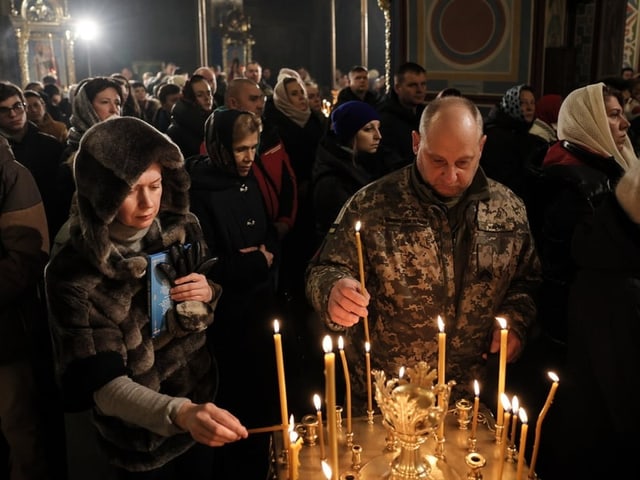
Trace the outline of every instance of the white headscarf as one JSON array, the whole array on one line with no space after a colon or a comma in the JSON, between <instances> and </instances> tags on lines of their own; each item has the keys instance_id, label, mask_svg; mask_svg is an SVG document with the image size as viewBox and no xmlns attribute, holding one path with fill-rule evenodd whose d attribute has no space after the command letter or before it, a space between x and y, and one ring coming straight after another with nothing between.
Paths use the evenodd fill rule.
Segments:
<instances>
[{"instance_id":1,"label":"white headscarf","mask_svg":"<svg viewBox=\"0 0 640 480\"><path fill-rule=\"evenodd\" d=\"M306 89L300 76L296 71L286 68L282 68L278 75L277 83L274 89L273 99L276 107L279 110L295 123L303 129L312 113L308 105L305 111L299 109L294 107L287 94L284 80L290 78L295 78L306 96Z\"/></svg>"},{"instance_id":2,"label":"white headscarf","mask_svg":"<svg viewBox=\"0 0 640 480\"><path fill-rule=\"evenodd\" d=\"M622 149L618 149L613 137L608 123L603 92L604 83L596 83L572 91L563 101L559 112L557 130L559 140L566 140L583 146L603 156L613 156L616 161L625 171L638 162L628 135Z\"/></svg>"}]
</instances>

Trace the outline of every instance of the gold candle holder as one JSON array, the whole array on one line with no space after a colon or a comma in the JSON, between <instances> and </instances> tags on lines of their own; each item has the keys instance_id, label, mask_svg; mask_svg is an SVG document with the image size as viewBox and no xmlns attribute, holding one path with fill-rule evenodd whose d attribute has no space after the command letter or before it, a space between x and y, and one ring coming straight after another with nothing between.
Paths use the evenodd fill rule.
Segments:
<instances>
[{"instance_id":1,"label":"gold candle holder","mask_svg":"<svg viewBox=\"0 0 640 480\"><path fill-rule=\"evenodd\" d=\"M482 480L483 476L481 470L486 464L486 458L482 455L478 453L474 452L475 453L470 453L465 456L465 463L469 466L470 470L467 476L467 480Z\"/></svg>"},{"instance_id":2,"label":"gold candle holder","mask_svg":"<svg viewBox=\"0 0 640 480\"><path fill-rule=\"evenodd\" d=\"M467 430L469 425L471 421L470 412L472 408L472 403L465 399L460 399L455 403L456 409L456 413L458 425L460 430Z\"/></svg>"},{"instance_id":3,"label":"gold candle holder","mask_svg":"<svg viewBox=\"0 0 640 480\"><path fill-rule=\"evenodd\" d=\"M336 406L336 426L338 430L342 430L342 424L343 420L342 417L343 407L341 406Z\"/></svg>"},{"instance_id":4,"label":"gold candle holder","mask_svg":"<svg viewBox=\"0 0 640 480\"><path fill-rule=\"evenodd\" d=\"M298 428L301 435L303 439L303 444L306 446L314 446L317 444L318 436L318 421L316 416L310 414L305 416L301 419L301 423Z\"/></svg>"},{"instance_id":5,"label":"gold candle holder","mask_svg":"<svg viewBox=\"0 0 640 480\"><path fill-rule=\"evenodd\" d=\"M357 472L361 469L362 465L362 446L358 445L354 445L351 447L352 455L352 469L356 471Z\"/></svg>"}]
</instances>

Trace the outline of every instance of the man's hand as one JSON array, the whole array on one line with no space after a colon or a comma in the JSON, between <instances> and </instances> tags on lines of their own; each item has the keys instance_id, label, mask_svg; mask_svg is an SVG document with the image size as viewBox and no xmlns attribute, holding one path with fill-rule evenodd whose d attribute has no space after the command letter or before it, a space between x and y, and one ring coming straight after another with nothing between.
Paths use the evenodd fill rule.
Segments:
<instances>
[{"instance_id":1,"label":"man's hand","mask_svg":"<svg viewBox=\"0 0 640 480\"><path fill-rule=\"evenodd\" d=\"M347 327L353 326L359 322L359 318L368 316L368 312L367 308L370 298L368 292L362 292L360 283L352 278L342 278L335 283L330 293L328 303L328 313L332 321L337 324Z\"/></svg>"},{"instance_id":2,"label":"man's hand","mask_svg":"<svg viewBox=\"0 0 640 480\"><path fill-rule=\"evenodd\" d=\"M196 404L188 401L181 406L174 420L175 424L182 429L189 432L195 441L211 447L215 447L249 437L246 429L235 416L228 411L218 407L212 403Z\"/></svg>"},{"instance_id":3,"label":"man's hand","mask_svg":"<svg viewBox=\"0 0 640 480\"><path fill-rule=\"evenodd\" d=\"M520 339L513 331L509 330L507 338L507 362L514 362L519 356L522 349L522 343ZM492 353L498 353L500 349L500 335L501 329L498 328L493 331L489 352Z\"/></svg>"}]
</instances>

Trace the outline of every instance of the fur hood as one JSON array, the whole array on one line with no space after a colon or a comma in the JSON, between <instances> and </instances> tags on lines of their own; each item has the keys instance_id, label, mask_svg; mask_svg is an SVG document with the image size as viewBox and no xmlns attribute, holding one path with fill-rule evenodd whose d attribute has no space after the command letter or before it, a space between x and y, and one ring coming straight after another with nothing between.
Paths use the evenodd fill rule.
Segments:
<instances>
[{"instance_id":1,"label":"fur hood","mask_svg":"<svg viewBox=\"0 0 640 480\"><path fill-rule=\"evenodd\" d=\"M184 159L178 147L166 136L142 120L132 117L117 117L99 123L90 128L82 138L74 163L74 173L76 185L76 194L71 208L70 233L73 244L108 277L118 277L118 271L122 270L139 277L143 275L146 268L146 258L139 257L124 258L120 247L113 244L109 235L109 225L113 222L122 203L142 173L155 161L162 165L162 179L163 191L159 217L172 217L170 224L184 224L189 211L188 191L190 186L189 177L184 168ZM162 232L162 247L182 238L171 238L171 231ZM150 229L160 229L157 221Z\"/></svg>"}]
</instances>

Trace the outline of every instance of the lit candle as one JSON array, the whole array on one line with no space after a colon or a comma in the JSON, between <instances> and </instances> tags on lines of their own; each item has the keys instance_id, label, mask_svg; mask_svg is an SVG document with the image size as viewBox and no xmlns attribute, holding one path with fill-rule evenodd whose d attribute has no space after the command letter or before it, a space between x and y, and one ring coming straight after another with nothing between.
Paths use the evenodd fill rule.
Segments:
<instances>
[{"instance_id":1,"label":"lit candle","mask_svg":"<svg viewBox=\"0 0 640 480\"><path fill-rule=\"evenodd\" d=\"M365 342L365 355L367 383L367 408L368 412L373 412L372 397L371 369L370 348L370 342Z\"/></svg>"},{"instance_id":2,"label":"lit candle","mask_svg":"<svg viewBox=\"0 0 640 480\"><path fill-rule=\"evenodd\" d=\"M554 398L559 382L559 377L553 372L549 370L548 375L552 382L552 384L545 403L536 421L535 437L531 461L529 471L529 478L535 478L535 465L537 460L541 431L542 422L548 411Z\"/></svg>"},{"instance_id":3,"label":"lit candle","mask_svg":"<svg viewBox=\"0 0 640 480\"><path fill-rule=\"evenodd\" d=\"M499 472L496 480L501 480L504 467L505 460L506 454L507 432L508 428L504 428L502 432L500 449L499 466ZM509 422L511 415L510 411L511 407L508 397L503 393L500 400L502 408L504 412L504 417L507 422Z\"/></svg>"},{"instance_id":4,"label":"lit candle","mask_svg":"<svg viewBox=\"0 0 640 480\"><path fill-rule=\"evenodd\" d=\"M445 385L446 345L446 334L444 331L444 323L440 315L438 315L437 322L439 331L438 336L438 385ZM438 400L439 405L444 411L443 418L439 426L438 432L438 436L441 440L444 436L444 426L445 422L444 415L446 415L446 410L447 406L444 403L443 398L444 392L439 395Z\"/></svg>"},{"instance_id":5,"label":"lit candle","mask_svg":"<svg viewBox=\"0 0 640 480\"><path fill-rule=\"evenodd\" d=\"M342 364L344 373L346 390L346 405L347 427L347 434L352 432L351 400L351 389L350 378L346 356L344 350L344 341L341 335L338 340L338 345Z\"/></svg>"},{"instance_id":6,"label":"lit candle","mask_svg":"<svg viewBox=\"0 0 640 480\"><path fill-rule=\"evenodd\" d=\"M332 480L338 480L339 476L338 471L338 456L337 433L336 404L335 379L335 355L332 351L333 347L331 337L327 334L323 340L325 371L325 401L327 412L328 434L329 460L332 472Z\"/></svg>"},{"instance_id":7,"label":"lit candle","mask_svg":"<svg viewBox=\"0 0 640 480\"><path fill-rule=\"evenodd\" d=\"M298 480L299 474L299 453L302 446L302 438L298 436L297 432L293 430L294 421L292 415L290 425L289 434L290 442L288 450L288 460L289 480Z\"/></svg>"},{"instance_id":8,"label":"lit candle","mask_svg":"<svg viewBox=\"0 0 640 480\"><path fill-rule=\"evenodd\" d=\"M497 417L496 426L504 426L503 413L501 406L501 396L504 392L505 388L506 372L507 348L507 337L508 333L506 320L500 317L496 317L501 329L500 336L499 368L498 387ZM508 425L504 427L507 429Z\"/></svg>"},{"instance_id":9,"label":"lit candle","mask_svg":"<svg viewBox=\"0 0 640 480\"><path fill-rule=\"evenodd\" d=\"M361 222L357 220L355 227L355 235L357 251L359 268L360 281L362 293L364 294L365 290L364 264L362 246L360 232L361 226ZM366 342L370 342L369 330L368 325L368 318L364 316L363 320L364 324L365 340Z\"/></svg>"},{"instance_id":10,"label":"lit candle","mask_svg":"<svg viewBox=\"0 0 640 480\"><path fill-rule=\"evenodd\" d=\"M288 430L288 413L285 376L281 335L279 332L279 322L276 318L273 323L274 329L274 340L276 357L277 371L279 390L280 401L281 419L283 426L283 439L284 449L288 448L289 441Z\"/></svg>"},{"instance_id":11,"label":"lit candle","mask_svg":"<svg viewBox=\"0 0 640 480\"><path fill-rule=\"evenodd\" d=\"M323 421L322 417L321 402L320 396L318 394L314 394L313 400L316 410L317 414L318 426L318 430L320 450L320 456L321 460L325 459L324 434Z\"/></svg>"},{"instance_id":12,"label":"lit candle","mask_svg":"<svg viewBox=\"0 0 640 480\"><path fill-rule=\"evenodd\" d=\"M438 327L439 331L438 336L438 385L445 385L445 375L446 341L446 334L444 330L444 323L440 315L437 318Z\"/></svg>"},{"instance_id":13,"label":"lit candle","mask_svg":"<svg viewBox=\"0 0 640 480\"><path fill-rule=\"evenodd\" d=\"M510 438L510 444L515 445L516 436L517 424L519 409L519 403L518 396L514 395L511 402L512 412L512 420ZM505 422L505 430L508 426Z\"/></svg>"},{"instance_id":14,"label":"lit candle","mask_svg":"<svg viewBox=\"0 0 640 480\"><path fill-rule=\"evenodd\" d=\"M471 434L470 438L475 439L476 437L477 424L478 420L479 404L479 384L477 380L474 380L474 393L475 393L473 409L472 420Z\"/></svg>"},{"instance_id":15,"label":"lit candle","mask_svg":"<svg viewBox=\"0 0 640 480\"><path fill-rule=\"evenodd\" d=\"M521 408L519 412L520 421L522 422L520 440L519 447L518 445L519 453L518 457L516 479L521 479L524 465L524 460L528 427L527 423L528 419L524 408Z\"/></svg>"}]
</instances>

